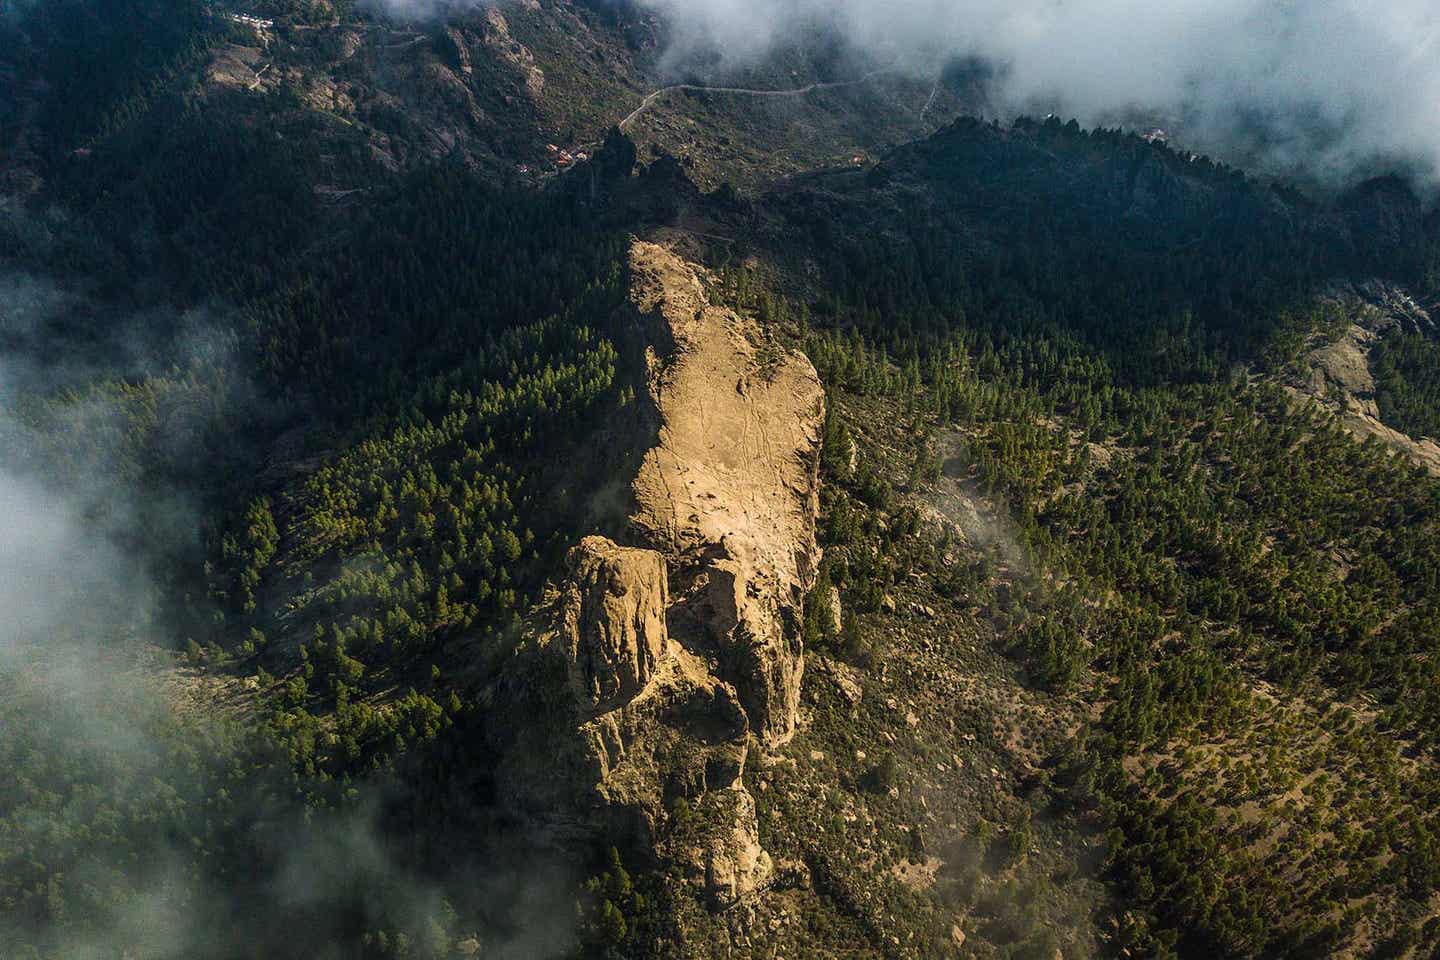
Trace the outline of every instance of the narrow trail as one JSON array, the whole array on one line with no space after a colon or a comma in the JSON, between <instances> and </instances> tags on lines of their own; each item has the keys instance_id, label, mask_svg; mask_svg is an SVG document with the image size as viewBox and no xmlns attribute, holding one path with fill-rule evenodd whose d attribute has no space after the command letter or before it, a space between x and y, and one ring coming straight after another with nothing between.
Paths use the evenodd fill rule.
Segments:
<instances>
[{"instance_id":1,"label":"narrow trail","mask_svg":"<svg viewBox=\"0 0 1440 960\"><path fill-rule=\"evenodd\" d=\"M658 89L645 97L639 106L617 125L623 131L659 99L666 94L683 91L717 93L765 97L794 97L803 96L815 91L861 85L882 74L894 71L892 66L868 72L860 78L843 81L815 82L799 88L776 90L702 85L696 84L678 84Z\"/></svg>"}]
</instances>

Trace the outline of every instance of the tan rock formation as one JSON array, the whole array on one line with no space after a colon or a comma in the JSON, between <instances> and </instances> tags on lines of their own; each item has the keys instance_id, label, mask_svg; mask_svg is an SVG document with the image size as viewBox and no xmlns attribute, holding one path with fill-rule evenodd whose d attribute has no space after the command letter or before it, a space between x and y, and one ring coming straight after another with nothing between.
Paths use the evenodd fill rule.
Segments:
<instances>
[{"instance_id":1,"label":"tan rock formation","mask_svg":"<svg viewBox=\"0 0 1440 960\"><path fill-rule=\"evenodd\" d=\"M632 699L644 687L670 649L664 614L669 603L665 559L655 551L620 547L603 537L589 536L571 550L568 561L572 573L563 600L562 634L567 647L571 681L578 700L594 710Z\"/></svg>"},{"instance_id":2,"label":"tan rock formation","mask_svg":"<svg viewBox=\"0 0 1440 960\"><path fill-rule=\"evenodd\" d=\"M755 892L770 880L774 872L773 858L760 846L754 799L739 785L734 788L708 793L702 802L701 815L712 822L725 824L729 827L712 832L689 851L692 880L703 887L717 906L728 906Z\"/></svg>"},{"instance_id":3,"label":"tan rock formation","mask_svg":"<svg viewBox=\"0 0 1440 960\"><path fill-rule=\"evenodd\" d=\"M719 645L757 733L772 746L792 736L804 661L798 637L799 611L805 592L812 586L818 555L813 526L818 509L818 459L825 398L816 371L804 356L766 344L760 329L731 310L710 304L698 275L679 258L655 244L635 243L631 252L632 302L671 349L649 351L651 398L659 418L658 443L647 453L634 484L637 506L633 522L647 540L671 555L700 562L688 596L676 599L700 609L696 619Z\"/></svg>"},{"instance_id":4,"label":"tan rock formation","mask_svg":"<svg viewBox=\"0 0 1440 960\"><path fill-rule=\"evenodd\" d=\"M766 340L764 331L733 311L710 304L697 271L660 246L636 242L631 250L632 293L626 327L640 330L650 384L638 418L643 441L628 462L640 464L633 478L615 478L633 493L626 519L636 546L622 546L603 536L587 536L568 554L568 577L550 601L535 612L525 645L547 652L548 667L522 688L555 717L548 731L513 747L502 780L518 808L583 808L614 837L629 834L679 865L721 906L742 899L771 881L774 865L759 844L754 802L741 781L752 733L772 748L788 740L795 728L803 664L801 607L817 568L818 459L824 412L823 390L809 361ZM676 824L677 798L689 812Z\"/></svg>"}]
</instances>

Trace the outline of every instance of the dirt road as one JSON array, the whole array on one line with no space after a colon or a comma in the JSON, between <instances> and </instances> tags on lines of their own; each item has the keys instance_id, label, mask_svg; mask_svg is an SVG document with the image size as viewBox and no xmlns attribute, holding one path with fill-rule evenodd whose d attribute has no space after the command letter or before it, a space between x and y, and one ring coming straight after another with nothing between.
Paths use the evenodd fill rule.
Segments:
<instances>
[{"instance_id":1,"label":"dirt road","mask_svg":"<svg viewBox=\"0 0 1440 960\"><path fill-rule=\"evenodd\" d=\"M690 84L677 84L659 89L646 96L639 106L618 124L622 132L660 98L666 94L683 91L715 93L765 97L798 97L820 90L857 86L868 82L875 77L893 71L893 66L871 71L859 78L845 81L815 82L799 88L776 90Z\"/></svg>"}]
</instances>

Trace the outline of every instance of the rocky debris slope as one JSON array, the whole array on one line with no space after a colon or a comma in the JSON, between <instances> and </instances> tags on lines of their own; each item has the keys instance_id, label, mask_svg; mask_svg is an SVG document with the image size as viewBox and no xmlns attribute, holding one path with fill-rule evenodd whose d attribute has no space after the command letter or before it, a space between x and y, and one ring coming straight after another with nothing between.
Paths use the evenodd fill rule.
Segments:
<instances>
[{"instance_id":1,"label":"rocky debris slope","mask_svg":"<svg viewBox=\"0 0 1440 960\"><path fill-rule=\"evenodd\" d=\"M547 733L510 752L504 777L513 807L605 826L677 866L720 905L732 903L765 885L774 874L771 859L758 842L755 806L741 779L752 738L773 749L795 732L804 659L800 637L803 597L813 585L819 554L815 533L824 393L810 361L769 341L752 321L710 303L696 270L659 245L635 242L630 255L632 290L623 327L639 331L649 389L639 418L644 439L623 534L630 547L600 535L586 536L570 551L565 583L536 611L526 644L555 679L544 705L556 718Z\"/></svg>"},{"instance_id":2,"label":"rocky debris slope","mask_svg":"<svg viewBox=\"0 0 1440 960\"><path fill-rule=\"evenodd\" d=\"M1440 475L1440 444L1429 438L1415 439L1383 422L1376 398L1376 386L1371 370L1371 352L1382 339L1397 332L1435 334L1436 326L1429 313L1399 287L1378 280L1359 284L1338 286L1323 299L1323 305L1349 320L1339 336L1313 348L1302 360L1302 374L1287 386L1294 396L1307 398L1336 416L1347 429L1360 438L1372 436L1398 449L1431 472Z\"/></svg>"}]
</instances>

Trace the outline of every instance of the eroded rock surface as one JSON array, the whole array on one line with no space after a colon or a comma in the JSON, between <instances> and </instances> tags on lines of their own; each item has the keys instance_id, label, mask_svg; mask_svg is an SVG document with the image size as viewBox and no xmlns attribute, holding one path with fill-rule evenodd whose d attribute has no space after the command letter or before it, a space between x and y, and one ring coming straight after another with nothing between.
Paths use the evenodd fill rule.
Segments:
<instances>
[{"instance_id":1,"label":"eroded rock surface","mask_svg":"<svg viewBox=\"0 0 1440 960\"><path fill-rule=\"evenodd\" d=\"M654 244L636 243L631 253L632 303L674 346L667 354L650 349L651 397L659 418L658 443L647 453L634 485L637 507L633 522L647 540L694 568L687 595L676 599L695 609L692 619L721 650L757 733L770 744L782 743L793 734L803 663L798 634L800 605L814 578L818 554L813 524L818 510L818 456L824 412L824 392L813 366L802 355L767 345L755 324L726 308L710 304L697 274L670 252Z\"/></svg>"},{"instance_id":2,"label":"eroded rock surface","mask_svg":"<svg viewBox=\"0 0 1440 960\"><path fill-rule=\"evenodd\" d=\"M684 870L719 905L733 903L769 883L775 868L759 842L754 803L741 781L752 736L773 749L795 732L803 664L801 606L819 565L815 529L824 394L810 361L773 343L754 322L710 302L697 271L660 245L636 242L631 251L632 294L620 327L641 332L629 348L649 380L636 420L633 476L619 480L631 493L625 516L614 523L617 539L588 535L569 553L567 579L533 617L529 642L556 676L546 708L558 712L550 733L513 750L505 775L515 807L543 807L605 826L614 836L627 834Z\"/></svg>"},{"instance_id":3,"label":"eroded rock surface","mask_svg":"<svg viewBox=\"0 0 1440 960\"><path fill-rule=\"evenodd\" d=\"M669 645L665 616L669 598L664 557L652 550L620 547L604 537L589 536L573 549L569 554L570 577L563 600L563 636L567 646L570 679L578 700L592 708L600 708L630 699L640 692L668 653Z\"/></svg>"},{"instance_id":4,"label":"eroded rock surface","mask_svg":"<svg viewBox=\"0 0 1440 960\"><path fill-rule=\"evenodd\" d=\"M711 792L704 797L701 815L713 822L730 825L728 829L714 831L687 850L693 882L702 886L715 903L722 905L736 902L768 882L775 871L772 859L759 843L754 798L739 785L729 789Z\"/></svg>"}]
</instances>

